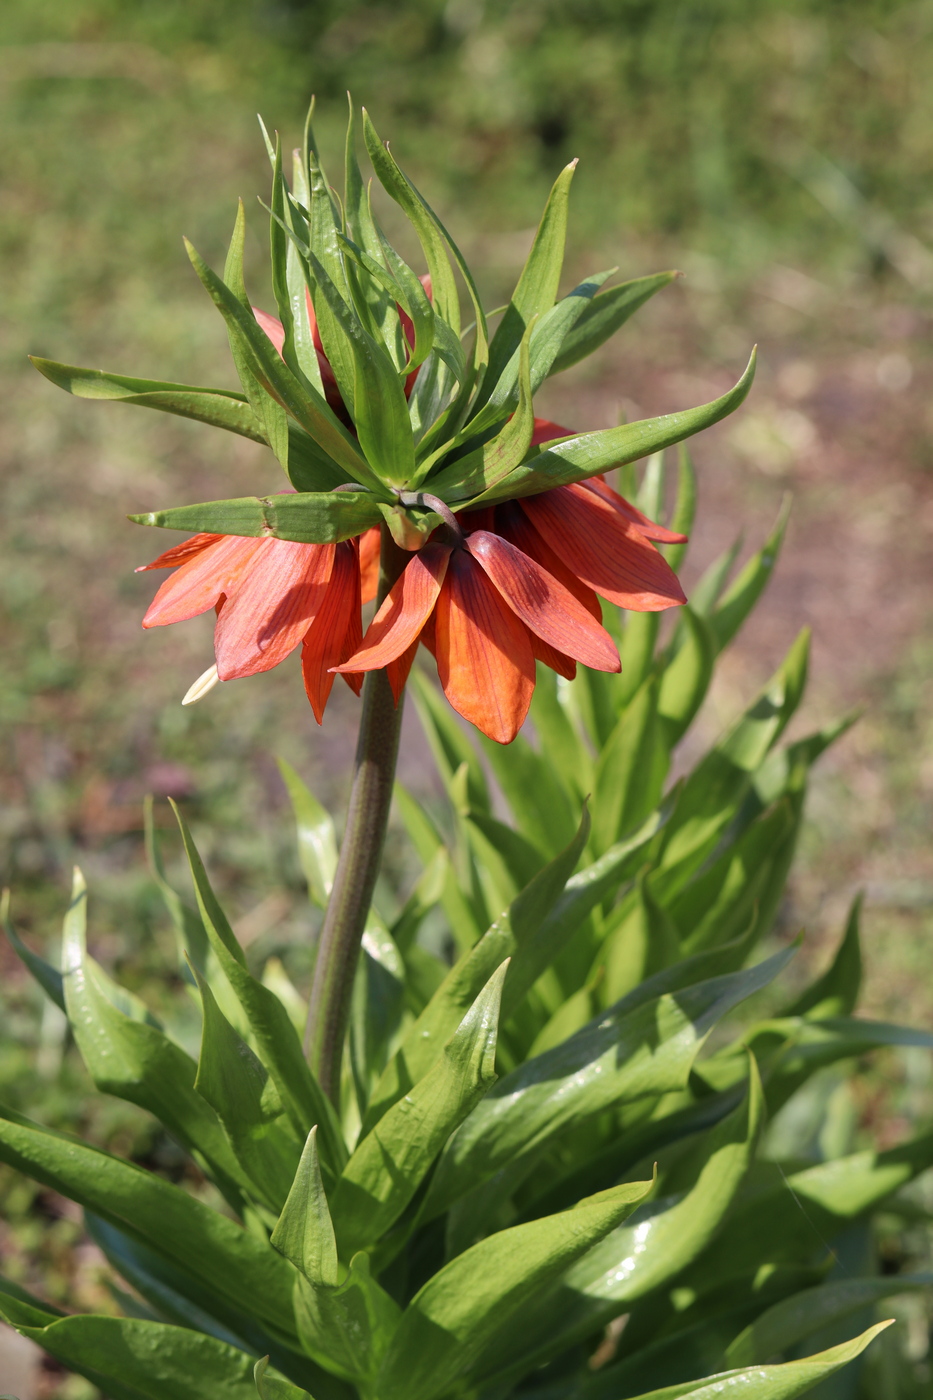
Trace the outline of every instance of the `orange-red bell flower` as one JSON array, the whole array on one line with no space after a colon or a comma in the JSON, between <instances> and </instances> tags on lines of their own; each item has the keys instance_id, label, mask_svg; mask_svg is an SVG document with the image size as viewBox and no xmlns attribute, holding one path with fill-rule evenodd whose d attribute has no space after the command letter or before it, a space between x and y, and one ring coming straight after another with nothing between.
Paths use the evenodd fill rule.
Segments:
<instances>
[{"instance_id":1,"label":"orange-red bell flower","mask_svg":"<svg viewBox=\"0 0 933 1400\"><path fill-rule=\"evenodd\" d=\"M620 661L612 639L602 626L598 594L632 611L659 611L686 601L674 572L650 541L681 542L686 538L654 524L598 477L500 505L462 514L459 540L444 526L409 564L377 612L358 652L336 669L343 674L385 668L398 700L420 640L435 654L440 682L452 707L500 744L513 740L527 714L534 688L536 658L571 679L579 662L599 671L619 671ZM536 420L535 444L569 435L569 431L545 420Z\"/></svg>"}]
</instances>

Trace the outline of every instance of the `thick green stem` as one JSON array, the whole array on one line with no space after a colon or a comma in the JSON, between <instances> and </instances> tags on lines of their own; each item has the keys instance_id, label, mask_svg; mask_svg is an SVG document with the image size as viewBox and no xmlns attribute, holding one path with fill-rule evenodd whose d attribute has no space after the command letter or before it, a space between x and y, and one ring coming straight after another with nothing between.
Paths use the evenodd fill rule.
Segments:
<instances>
[{"instance_id":1,"label":"thick green stem","mask_svg":"<svg viewBox=\"0 0 933 1400\"><path fill-rule=\"evenodd\" d=\"M381 862L392 796L402 715L402 700L397 707L384 670L366 675L352 787L344 836L332 890L321 931L310 1000L305 1046L310 1064L326 1094L336 1103L339 1097L342 1055L360 946ZM383 524L380 566L379 602L385 596L411 556L397 547Z\"/></svg>"}]
</instances>

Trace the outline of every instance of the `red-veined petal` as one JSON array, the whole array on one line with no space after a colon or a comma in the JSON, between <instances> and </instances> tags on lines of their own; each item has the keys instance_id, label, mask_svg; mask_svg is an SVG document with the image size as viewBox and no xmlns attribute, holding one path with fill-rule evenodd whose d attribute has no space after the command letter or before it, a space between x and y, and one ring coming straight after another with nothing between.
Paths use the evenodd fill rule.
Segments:
<instances>
[{"instance_id":1,"label":"red-veined petal","mask_svg":"<svg viewBox=\"0 0 933 1400\"><path fill-rule=\"evenodd\" d=\"M435 640L438 675L448 701L461 715L498 743L512 742L527 714L535 684L534 656L526 628L504 600L477 561L463 549L453 553L435 612Z\"/></svg>"},{"instance_id":2,"label":"red-veined petal","mask_svg":"<svg viewBox=\"0 0 933 1400\"><path fill-rule=\"evenodd\" d=\"M219 677L224 681L263 672L279 664L299 645L323 602L333 567L334 544L307 544L268 538L258 540L260 547L249 568L242 571L228 593L216 625L214 639Z\"/></svg>"},{"instance_id":3,"label":"red-veined petal","mask_svg":"<svg viewBox=\"0 0 933 1400\"><path fill-rule=\"evenodd\" d=\"M356 548L353 543L345 542L336 545L332 570L323 600L304 638L302 648L302 672L306 693L318 723L322 722L324 710L335 679L332 667L347 659L358 647L361 637L360 571Z\"/></svg>"},{"instance_id":4,"label":"red-veined petal","mask_svg":"<svg viewBox=\"0 0 933 1400\"><path fill-rule=\"evenodd\" d=\"M579 579L564 563L546 542L516 500L497 506L495 531L539 564L577 599L599 623L602 619L602 610L596 593Z\"/></svg>"},{"instance_id":5,"label":"red-veined petal","mask_svg":"<svg viewBox=\"0 0 933 1400\"><path fill-rule=\"evenodd\" d=\"M137 567L134 572L141 572L159 569L175 568L195 557L211 545L217 543L223 536L207 533L200 533L171 548L146 565Z\"/></svg>"},{"instance_id":6,"label":"red-veined petal","mask_svg":"<svg viewBox=\"0 0 933 1400\"><path fill-rule=\"evenodd\" d=\"M359 650L337 669L341 672L381 669L402 656L418 638L437 601L452 552L450 546L429 543L420 552L413 555L372 620Z\"/></svg>"},{"instance_id":7,"label":"red-veined petal","mask_svg":"<svg viewBox=\"0 0 933 1400\"><path fill-rule=\"evenodd\" d=\"M593 669L617 673L621 666L616 646L609 635L572 593L536 562L506 540L488 531L476 531L467 537L467 547L517 616L529 630L559 652Z\"/></svg>"},{"instance_id":8,"label":"red-veined petal","mask_svg":"<svg viewBox=\"0 0 933 1400\"><path fill-rule=\"evenodd\" d=\"M556 488L536 496L522 498L521 505L545 540L572 571L586 584L608 600L633 611L658 611L687 601L674 572L636 526L596 493L574 484Z\"/></svg>"},{"instance_id":9,"label":"red-veined petal","mask_svg":"<svg viewBox=\"0 0 933 1400\"><path fill-rule=\"evenodd\" d=\"M247 567L263 541L259 539L233 536L222 536L179 567L160 587L143 619L143 628L169 624L190 619L216 606L233 585L241 570Z\"/></svg>"},{"instance_id":10,"label":"red-veined petal","mask_svg":"<svg viewBox=\"0 0 933 1400\"><path fill-rule=\"evenodd\" d=\"M646 538L664 543L687 543L688 535L674 532L652 521L605 482L601 476L595 476L577 484L610 502L623 515L635 524Z\"/></svg>"},{"instance_id":11,"label":"red-veined petal","mask_svg":"<svg viewBox=\"0 0 933 1400\"><path fill-rule=\"evenodd\" d=\"M359 552L362 594L362 603L366 604L376 598L378 590L380 551L381 547L381 532L379 526L374 526L364 532L359 538Z\"/></svg>"}]
</instances>

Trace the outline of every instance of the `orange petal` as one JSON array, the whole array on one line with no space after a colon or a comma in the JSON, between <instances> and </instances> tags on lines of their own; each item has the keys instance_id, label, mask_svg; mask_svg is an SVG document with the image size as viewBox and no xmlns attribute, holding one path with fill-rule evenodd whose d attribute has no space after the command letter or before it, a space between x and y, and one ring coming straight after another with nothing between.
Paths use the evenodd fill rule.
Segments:
<instances>
[{"instance_id":1,"label":"orange petal","mask_svg":"<svg viewBox=\"0 0 933 1400\"><path fill-rule=\"evenodd\" d=\"M598 622L602 621L602 610L596 593L586 585L570 570L550 547L521 508L518 501L504 503L496 509L496 532L519 548L524 553L541 565L550 575L564 585Z\"/></svg>"},{"instance_id":2,"label":"orange petal","mask_svg":"<svg viewBox=\"0 0 933 1400\"><path fill-rule=\"evenodd\" d=\"M229 589L215 628L214 645L220 679L224 681L266 671L279 664L299 645L323 602L332 570L335 548L334 544L305 544L268 538L258 540L259 550Z\"/></svg>"},{"instance_id":3,"label":"orange petal","mask_svg":"<svg viewBox=\"0 0 933 1400\"><path fill-rule=\"evenodd\" d=\"M601 476L595 476L577 484L612 503L619 512L637 525L640 531L646 538L665 543L686 543L689 537L684 534L673 532L655 523L608 485Z\"/></svg>"},{"instance_id":4,"label":"orange petal","mask_svg":"<svg viewBox=\"0 0 933 1400\"><path fill-rule=\"evenodd\" d=\"M474 558L463 549L453 554L435 612L435 643L439 679L451 706L488 736L501 744L513 741L527 714L535 684L534 656L526 628L505 601Z\"/></svg>"},{"instance_id":5,"label":"orange petal","mask_svg":"<svg viewBox=\"0 0 933 1400\"><path fill-rule=\"evenodd\" d=\"M596 670L618 672L621 666L617 650L610 636L571 592L537 563L505 539L486 531L476 531L467 537L467 547L512 609L529 630L559 652Z\"/></svg>"},{"instance_id":6,"label":"orange petal","mask_svg":"<svg viewBox=\"0 0 933 1400\"><path fill-rule=\"evenodd\" d=\"M567 437L573 434L574 430L559 425L549 420L535 417L531 446L538 446L555 439Z\"/></svg>"},{"instance_id":7,"label":"orange petal","mask_svg":"<svg viewBox=\"0 0 933 1400\"><path fill-rule=\"evenodd\" d=\"M385 673L393 692L396 706L398 706L401 696L407 682L421 638L416 638L401 656L389 663L385 668Z\"/></svg>"},{"instance_id":8,"label":"orange petal","mask_svg":"<svg viewBox=\"0 0 933 1400\"><path fill-rule=\"evenodd\" d=\"M658 611L687 601L674 572L635 525L617 511L611 503L578 484L556 488L536 496L522 498L521 505L545 540L573 573L600 595L621 606L634 611Z\"/></svg>"},{"instance_id":9,"label":"orange petal","mask_svg":"<svg viewBox=\"0 0 933 1400\"><path fill-rule=\"evenodd\" d=\"M323 601L304 638L302 649L302 674L307 695L319 725L336 676L331 668L349 657L357 648L362 635L359 566L356 549L353 544L346 542L337 545L334 553L333 568Z\"/></svg>"},{"instance_id":10,"label":"orange petal","mask_svg":"<svg viewBox=\"0 0 933 1400\"><path fill-rule=\"evenodd\" d=\"M368 671L382 668L401 657L418 638L437 601L451 554L450 546L429 543L418 553L413 555L372 620L360 649L343 665L335 669L342 671Z\"/></svg>"},{"instance_id":11,"label":"orange petal","mask_svg":"<svg viewBox=\"0 0 933 1400\"><path fill-rule=\"evenodd\" d=\"M529 631L529 637L535 658L568 680L573 680L576 674L577 664L574 659L558 651L533 633Z\"/></svg>"},{"instance_id":12,"label":"orange petal","mask_svg":"<svg viewBox=\"0 0 933 1400\"><path fill-rule=\"evenodd\" d=\"M143 619L144 629L190 619L216 606L232 586L240 571L247 566L263 541L257 539L223 535L213 544L207 546L181 566L161 585Z\"/></svg>"},{"instance_id":13,"label":"orange petal","mask_svg":"<svg viewBox=\"0 0 933 1400\"><path fill-rule=\"evenodd\" d=\"M207 533L200 533L171 548L146 565L137 567L134 572L142 572L157 569L175 568L195 557L210 545L218 542L223 536Z\"/></svg>"},{"instance_id":14,"label":"orange petal","mask_svg":"<svg viewBox=\"0 0 933 1400\"><path fill-rule=\"evenodd\" d=\"M256 307L250 308L258 324L273 344L280 356L282 357L285 339L285 333L282 321Z\"/></svg>"},{"instance_id":15,"label":"orange petal","mask_svg":"<svg viewBox=\"0 0 933 1400\"><path fill-rule=\"evenodd\" d=\"M379 526L374 526L364 532L359 538L359 548L360 568L362 579L362 602L365 604L375 599L378 591L380 550L381 546L381 532Z\"/></svg>"}]
</instances>

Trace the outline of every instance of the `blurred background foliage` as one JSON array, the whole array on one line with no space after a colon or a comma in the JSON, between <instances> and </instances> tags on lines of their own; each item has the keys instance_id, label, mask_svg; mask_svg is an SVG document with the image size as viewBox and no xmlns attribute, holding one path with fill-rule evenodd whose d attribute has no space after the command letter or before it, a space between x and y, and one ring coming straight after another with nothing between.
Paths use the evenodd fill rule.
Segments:
<instances>
[{"instance_id":1,"label":"blurred background foliage","mask_svg":"<svg viewBox=\"0 0 933 1400\"><path fill-rule=\"evenodd\" d=\"M54 940L76 858L89 876L94 955L157 1003L176 991L163 977L172 942L141 856L143 794L183 798L242 939L281 957L303 985L310 925L276 755L284 756L340 811L357 707L342 687L320 733L304 703L296 665L215 691L201 707L182 711L178 698L210 660L210 619L144 635L138 625L153 583L131 571L162 545L122 520L132 510L277 488L277 468L257 447L187 422L66 399L27 366L26 352L158 378L232 384L223 327L193 278L179 241L186 232L216 265L230 231L237 195L247 199L253 299L271 304L264 268L268 169L254 114L296 142L310 93L318 94L317 130L338 171L347 88L366 105L400 161L435 205L478 272L488 305L507 299L552 179L578 155L567 277L618 263L625 277L678 266L687 276L649 306L593 366L571 370L542 395L538 411L580 428L699 403L732 383L753 339L763 344L760 380L742 413L696 443L701 507L686 583L742 528L754 547L790 488L796 501L785 557L752 631L728 654L697 731L707 741L755 690L804 622L815 627L814 681L805 727L860 703L866 716L820 768L781 930L808 929L798 980L823 963L854 889L866 887L867 1013L927 1025L933 1015L928 952L933 931L933 726L931 313L933 301L933 0L396 0L136 0L6 0L0 10L0 253L2 268L0 464L0 876L13 887L16 920L37 947ZM0 1093L46 1121L87 1127L84 1074L3 947ZM42 1238L45 1291L99 1307L102 1288L67 1203L5 1176L5 1272L27 1278L27 1256ZM855 1094L854 1132L876 1133L882 1099L887 1132L930 1106L928 1065L891 1055ZM115 1104L88 1129L96 1139L172 1172L171 1147L145 1138L141 1115ZM428 796L434 780L415 719L408 715L404 759L408 784ZM387 879L404 892L412 867L401 833L391 839ZM50 1397L85 1393L50 1373Z\"/></svg>"}]
</instances>

